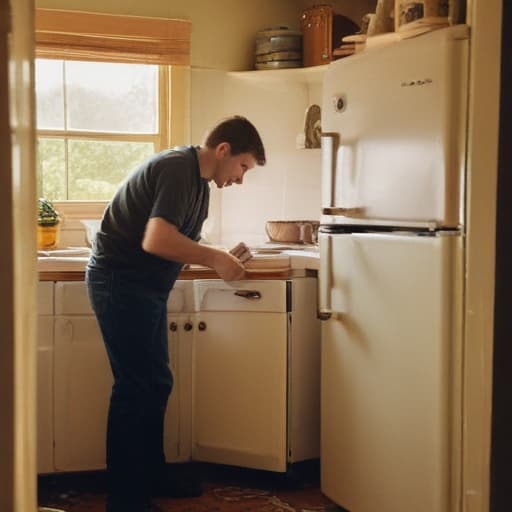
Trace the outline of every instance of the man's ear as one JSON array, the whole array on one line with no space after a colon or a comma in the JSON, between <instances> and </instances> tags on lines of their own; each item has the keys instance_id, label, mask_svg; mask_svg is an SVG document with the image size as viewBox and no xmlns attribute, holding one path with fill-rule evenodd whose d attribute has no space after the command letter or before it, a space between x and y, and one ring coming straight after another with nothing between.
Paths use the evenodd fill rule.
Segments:
<instances>
[{"instance_id":1,"label":"man's ear","mask_svg":"<svg viewBox=\"0 0 512 512\"><path fill-rule=\"evenodd\" d=\"M230 155L230 144L227 142L223 142L219 144L218 144L215 149L216 155L218 158L225 158L225 157Z\"/></svg>"}]
</instances>

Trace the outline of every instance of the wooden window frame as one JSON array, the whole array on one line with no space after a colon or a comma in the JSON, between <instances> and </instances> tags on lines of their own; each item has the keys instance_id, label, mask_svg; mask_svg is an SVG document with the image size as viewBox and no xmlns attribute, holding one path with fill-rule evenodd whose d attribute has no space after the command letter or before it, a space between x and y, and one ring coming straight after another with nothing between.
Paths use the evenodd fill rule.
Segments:
<instances>
[{"instance_id":1,"label":"wooden window frame","mask_svg":"<svg viewBox=\"0 0 512 512\"><path fill-rule=\"evenodd\" d=\"M87 12L37 8L35 12L35 28L36 58L109 62L153 64L159 65L159 135L143 135L104 134L106 140L154 141L157 151L187 142L189 85L191 23L186 20L104 14ZM84 218L82 212L87 211L90 218L100 217L107 201L67 201L54 201L66 218ZM100 140L104 135L79 132L66 132L55 130L38 130L38 135Z\"/></svg>"}]
</instances>

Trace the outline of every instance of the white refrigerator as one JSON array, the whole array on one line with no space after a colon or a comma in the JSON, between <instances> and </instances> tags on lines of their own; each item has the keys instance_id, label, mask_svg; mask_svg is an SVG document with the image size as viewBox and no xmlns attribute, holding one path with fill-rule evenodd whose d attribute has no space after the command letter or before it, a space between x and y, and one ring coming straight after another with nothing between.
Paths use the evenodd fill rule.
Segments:
<instances>
[{"instance_id":1,"label":"white refrigerator","mask_svg":"<svg viewBox=\"0 0 512 512\"><path fill-rule=\"evenodd\" d=\"M322 216L319 237L321 259L319 277L319 304L322 320L321 395L321 490L345 510L356 512L448 512L458 511L461 450L462 365L464 242L464 193L467 85L469 30L462 24L382 47L376 47L332 63L325 73L322 116Z\"/></svg>"}]
</instances>

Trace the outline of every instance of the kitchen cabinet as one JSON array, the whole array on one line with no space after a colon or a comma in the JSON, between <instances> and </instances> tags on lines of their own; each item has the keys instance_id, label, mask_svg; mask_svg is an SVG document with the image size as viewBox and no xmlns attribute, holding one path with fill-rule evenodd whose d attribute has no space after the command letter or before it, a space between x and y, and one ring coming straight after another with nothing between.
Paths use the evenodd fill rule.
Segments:
<instances>
[{"instance_id":1,"label":"kitchen cabinet","mask_svg":"<svg viewBox=\"0 0 512 512\"><path fill-rule=\"evenodd\" d=\"M55 470L60 471L74 471L100 469L105 466L105 437L109 395L112 382L109 365L96 319L93 315L65 312L58 310L55 320L55 364L54 383L55 411Z\"/></svg>"},{"instance_id":2,"label":"kitchen cabinet","mask_svg":"<svg viewBox=\"0 0 512 512\"><path fill-rule=\"evenodd\" d=\"M316 309L316 278L299 278L294 280L251 281L229 284L219 280L199 281L195 282L196 318L197 328L194 332L192 387L193 391L193 422L192 459L280 472L286 472L288 463L319 457L319 328Z\"/></svg>"},{"instance_id":3,"label":"kitchen cabinet","mask_svg":"<svg viewBox=\"0 0 512 512\"><path fill-rule=\"evenodd\" d=\"M174 383L166 413L164 439L166 458L169 462L206 461L284 472L290 463L319 457L319 380L320 329L316 314L316 278L301 277L292 279L244 281L228 284L220 280L177 281L168 302L169 363L173 373ZM47 309L40 308L39 379L38 444L40 473L104 469L107 413L112 380L110 368L97 322L89 304L85 283L76 281L41 283L46 293L40 295L40 304L45 304Z\"/></svg>"},{"instance_id":4,"label":"kitchen cabinet","mask_svg":"<svg viewBox=\"0 0 512 512\"><path fill-rule=\"evenodd\" d=\"M81 282L57 282L55 286L55 320L54 381L55 419L55 471L75 471L100 469L105 467L105 439L108 402L112 381L109 365L102 339L95 317L89 305L85 283Z\"/></svg>"},{"instance_id":5,"label":"kitchen cabinet","mask_svg":"<svg viewBox=\"0 0 512 512\"><path fill-rule=\"evenodd\" d=\"M39 282L37 291L38 295L37 338L37 456L37 473L48 473L53 471L53 434L54 430L53 389L53 348L54 344L53 323L53 282Z\"/></svg>"},{"instance_id":6,"label":"kitchen cabinet","mask_svg":"<svg viewBox=\"0 0 512 512\"><path fill-rule=\"evenodd\" d=\"M54 352L54 388L55 417L54 434L55 438L54 471L79 471L105 468L105 446L108 406L112 381L110 366L96 319L89 305L85 282L56 282L55 287ZM186 344L187 335L170 335L170 359L174 372L175 386L169 402L164 435L166 452L169 462L188 457L187 449L180 449L180 428L187 430L189 421L180 417L180 404L187 401L186 391L189 386L184 385L180 396L180 364L185 362L187 355L187 347L181 348L181 343ZM180 304L185 305L185 300L175 296L181 294L181 285L169 298L170 309L169 320L181 326L184 318L175 311Z\"/></svg>"},{"instance_id":7,"label":"kitchen cabinet","mask_svg":"<svg viewBox=\"0 0 512 512\"><path fill-rule=\"evenodd\" d=\"M193 300L192 287L192 281L177 281L169 297L167 308L169 351L170 366L173 374L173 389L169 399L165 420L164 439L164 447L167 462L183 462L191 459L191 369L192 345L194 321L192 304Z\"/></svg>"}]
</instances>

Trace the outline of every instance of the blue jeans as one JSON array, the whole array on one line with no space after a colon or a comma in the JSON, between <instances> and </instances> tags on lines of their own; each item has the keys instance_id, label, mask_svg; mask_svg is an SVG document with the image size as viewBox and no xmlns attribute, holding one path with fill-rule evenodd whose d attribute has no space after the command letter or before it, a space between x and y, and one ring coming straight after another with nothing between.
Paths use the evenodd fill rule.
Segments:
<instances>
[{"instance_id":1,"label":"blue jeans","mask_svg":"<svg viewBox=\"0 0 512 512\"><path fill-rule=\"evenodd\" d=\"M105 344L114 379L110 400L107 429L107 471L109 486L109 496L120 497L124 500L143 501L150 496L152 479L164 471L163 429L165 412L169 395L172 389L173 379L169 366L167 335L166 308L168 292L149 288L143 278L132 272L89 268L86 273L86 280L90 301L97 318Z\"/></svg>"}]
</instances>

